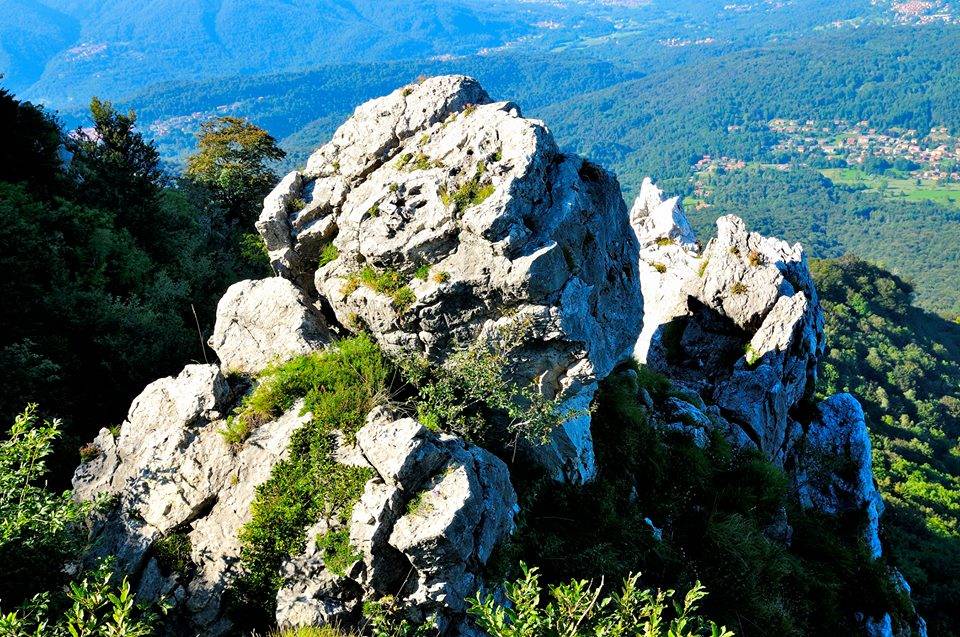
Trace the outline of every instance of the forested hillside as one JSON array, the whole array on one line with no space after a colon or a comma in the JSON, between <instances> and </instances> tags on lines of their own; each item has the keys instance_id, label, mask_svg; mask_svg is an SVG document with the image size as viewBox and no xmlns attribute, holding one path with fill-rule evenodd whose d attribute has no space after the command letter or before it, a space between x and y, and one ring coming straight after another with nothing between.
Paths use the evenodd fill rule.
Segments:
<instances>
[{"instance_id":1,"label":"forested hillside","mask_svg":"<svg viewBox=\"0 0 960 637\"><path fill-rule=\"evenodd\" d=\"M0 293L4 300L0 314L0 417L7 423L29 403L42 403L45 412L64 418L67 424L63 455L55 464L57 480L69 472L81 440L100 427L120 420L132 397L155 375L175 372L187 361L203 361L208 355L204 341L211 331L216 298L235 280L267 271L256 241L250 251L244 242L265 190L271 189L275 176L240 170L243 166L281 156L272 141L254 137L249 158L233 163L231 186L242 198L226 201L204 175L216 173L223 164L213 161L183 179L163 173L156 149L134 129L135 119L117 111L108 103L93 101L89 132L66 135L49 113L0 91L0 118L9 135L0 151Z\"/></svg>"},{"instance_id":2,"label":"forested hillside","mask_svg":"<svg viewBox=\"0 0 960 637\"><path fill-rule=\"evenodd\" d=\"M931 635L955 635L960 622L956 604L960 591L955 571L960 560L960 375L960 326L912 306L912 286L887 271L855 258L814 262L812 268L824 306L826 319L827 353L822 368L821 392L824 396L837 391L851 391L863 401L874 446L874 467L887 508L886 538L893 559L914 586L915 597L924 609Z\"/></svg>"}]
</instances>

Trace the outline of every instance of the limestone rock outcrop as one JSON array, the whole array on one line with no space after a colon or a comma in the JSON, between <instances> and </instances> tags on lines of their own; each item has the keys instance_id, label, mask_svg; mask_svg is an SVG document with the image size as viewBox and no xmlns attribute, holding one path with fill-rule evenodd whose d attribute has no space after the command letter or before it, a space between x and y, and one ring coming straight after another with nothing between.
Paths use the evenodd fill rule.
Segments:
<instances>
[{"instance_id":1,"label":"limestone rock outcrop","mask_svg":"<svg viewBox=\"0 0 960 637\"><path fill-rule=\"evenodd\" d=\"M304 293L288 280L280 277L274 277L261 280L246 280L232 285L218 303L215 330L208 343L217 354L224 369L233 372L252 374L264 369L269 363L320 349L331 340L326 324L319 310Z\"/></svg>"},{"instance_id":2,"label":"limestone rock outcrop","mask_svg":"<svg viewBox=\"0 0 960 637\"><path fill-rule=\"evenodd\" d=\"M782 466L791 429L790 411L814 389L818 359L824 348L823 315L802 247L747 231L743 221L731 215L717 220L717 236L701 251L676 200L663 201L655 187L646 185L632 212L632 222L641 244L641 278L646 301L643 331L634 351L641 360L674 376L700 385L729 421L736 423L767 456Z\"/></svg>"},{"instance_id":3,"label":"limestone rock outcrop","mask_svg":"<svg viewBox=\"0 0 960 637\"><path fill-rule=\"evenodd\" d=\"M669 378L669 390L642 389L637 369L625 369L654 426L708 448L717 431L737 448L759 451L786 470L801 504L829 514L867 512L866 540L874 557L881 554L878 527L883 505L873 481L869 440L862 410L852 395L834 396L815 406L812 401L818 359L824 349L822 312L802 248L753 233L735 216L719 218L717 237L702 247L678 204L647 180L629 213L614 175L579 157L561 153L544 122L523 118L516 104L492 101L476 81L459 75L426 79L362 105L301 170L288 174L267 198L258 225L277 277L233 284L219 303L211 344L221 363L188 366L176 377L155 381L134 401L117 437L104 428L94 442L98 452L74 474L75 495L86 500L107 494L112 504L95 516L90 558L114 554L142 598L173 600L177 634L235 634L224 596L242 573L240 530L249 521L258 486L268 480L297 430L313 420L302 399L270 422L257 424L243 444L228 445L221 433L237 406L268 365L329 346L335 335L365 330L387 353L421 358L438 370L463 348L479 342L501 350L507 380L530 385L575 416L553 432L551 442L512 462L538 461L553 479L580 484L596 476L590 410L599 383L632 354ZM482 573L496 546L513 532L518 505L508 466L496 454L454 436L430 430L400 407L388 404L373 409L356 435L329 431L330 466L362 468L350 506L325 512L304 531L304 550L283 564L275 618L280 627L358 624L364 602L395 596L413 621L433 618L442 637L477 634L465 619L466 599L484 586ZM171 571L162 548L174 540L189 552L185 571ZM784 506L767 537L789 544L791 530ZM670 521L647 520L656 538L662 542ZM889 617L863 619L883 633Z\"/></svg>"},{"instance_id":4,"label":"limestone rock outcrop","mask_svg":"<svg viewBox=\"0 0 960 637\"><path fill-rule=\"evenodd\" d=\"M837 394L817 405L817 415L807 427L801 443L794 451L791 472L801 504L828 513L854 512L865 511L867 515L865 539L872 556L877 559L882 552L879 534L879 520L884 508L881 496L874 483L872 468L871 444L862 407L851 394Z\"/></svg>"},{"instance_id":5,"label":"limestone rock outcrop","mask_svg":"<svg viewBox=\"0 0 960 637\"><path fill-rule=\"evenodd\" d=\"M481 587L480 571L497 544L512 532L517 503L506 465L489 452L451 436L434 434L411 418L393 419L387 411L372 412L366 426L357 433L356 442L360 455L377 474L368 482L347 526L351 543L358 551L355 563L339 578L323 568L323 555L313 544L286 569L287 579L278 596L277 620L281 626L304 626L348 622L359 613L361 599L390 595L403 599L408 614L419 622L432 617L441 632L464 619L465 600ZM329 525L309 531L312 536L332 530Z\"/></svg>"},{"instance_id":6,"label":"limestone rock outcrop","mask_svg":"<svg viewBox=\"0 0 960 637\"><path fill-rule=\"evenodd\" d=\"M363 105L310 159L305 170L289 174L267 199L258 226L270 250L277 273L315 288L344 327L368 329L386 350L418 353L439 364L459 347L508 334L503 344L511 361L510 372L518 382L536 382L543 395L568 401L571 410L589 406L598 382L629 352L638 335L642 312L637 265L637 245L615 176L579 157L562 154L544 123L523 118L516 104L492 101L474 80L459 75L425 80ZM586 481L594 475L588 416L567 422L541 457L558 479Z\"/></svg>"},{"instance_id":7,"label":"limestone rock outcrop","mask_svg":"<svg viewBox=\"0 0 960 637\"><path fill-rule=\"evenodd\" d=\"M238 574L240 545L239 530L248 519L256 487L267 479L273 466L286 455L289 437L306 419L300 415L300 402L280 418L257 429L239 452L232 450L219 432L226 425L221 411L230 405L231 390L216 365L190 365L177 378L165 378L150 384L132 405L115 444L111 433L104 428L97 439L99 457L79 467L73 481L75 496L88 500L103 494L115 500L105 512L99 514L93 529L91 558L115 555L141 596L152 600L164 595L176 602L189 630L215 635L227 633L232 625L224 616L222 594ZM177 535L189 545L191 568L189 573L165 572L158 560L158 541Z\"/></svg>"}]
</instances>

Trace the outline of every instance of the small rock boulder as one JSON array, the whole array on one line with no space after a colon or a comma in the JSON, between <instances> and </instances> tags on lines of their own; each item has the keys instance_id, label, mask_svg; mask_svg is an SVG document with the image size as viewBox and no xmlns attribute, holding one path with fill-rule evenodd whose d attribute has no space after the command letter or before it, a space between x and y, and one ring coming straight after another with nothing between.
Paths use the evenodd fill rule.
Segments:
<instances>
[{"instance_id":1,"label":"small rock boulder","mask_svg":"<svg viewBox=\"0 0 960 637\"><path fill-rule=\"evenodd\" d=\"M215 328L209 344L219 357L224 369L233 372L252 374L259 372L273 362L290 358L316 350L329 343L331 339L322 315L303 292L288 280L280 277L274 277L261 280L246 280L232 285L218 303Z\"/></svg>"}]
</instances>

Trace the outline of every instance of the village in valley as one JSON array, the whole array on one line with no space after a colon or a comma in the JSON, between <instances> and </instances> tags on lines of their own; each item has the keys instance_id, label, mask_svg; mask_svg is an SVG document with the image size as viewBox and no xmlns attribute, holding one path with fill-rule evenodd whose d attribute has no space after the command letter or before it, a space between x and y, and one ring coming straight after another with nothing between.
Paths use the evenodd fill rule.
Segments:
<instances>
[{"instance_id":1,"label":"village in valley","mask_svg":"<svg viewBox=\"0 0 960 637\"><path fill-rule=\"evenodd\" d=\"M764 151L762 161L749 161L733 157L704 155L693 167L693 195L687 202L699 209L708 207L711 194L710 176L717 173L760 168L787 171L800 167L817 169L832 182L866 190L877 190L887 195L917 201L928 201L960 207L960 139L944 127L934 127L927 135L911 129L877 129L867 121L851 122L841 119L822 121L775 118L762 125L778 140ZM740 128L733 125L728 131L735 134Z\"/></svg>"}]
</instances>

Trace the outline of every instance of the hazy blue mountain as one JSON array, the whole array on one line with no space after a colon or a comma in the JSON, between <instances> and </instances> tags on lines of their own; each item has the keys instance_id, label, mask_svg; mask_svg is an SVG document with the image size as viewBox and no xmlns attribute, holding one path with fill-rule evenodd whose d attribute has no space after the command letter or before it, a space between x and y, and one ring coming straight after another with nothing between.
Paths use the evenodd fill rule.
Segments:
<instances>
[{"instance_id":1,"label":"hazy blue mountain","mask_svg":"<svg viewBox=\"0 0 960 637\"><path fill-rule=\"evenodd\" d=\"M722 0L645 0L614 2L583 0L199 0L184 2L176 0L0 0L0 65L7 87L24 97L62 108L86 103L92 95L124 98L157 82L196 80L305 70L331 64L382 61L443 59L493 52L527 53L549 51L555 55L582 53L642 65L650 49L696 47L718 50L777 38L877 11L867 0L855 0L840 5L826 0L732 5Z\"/></svg>"}]
</instances>

